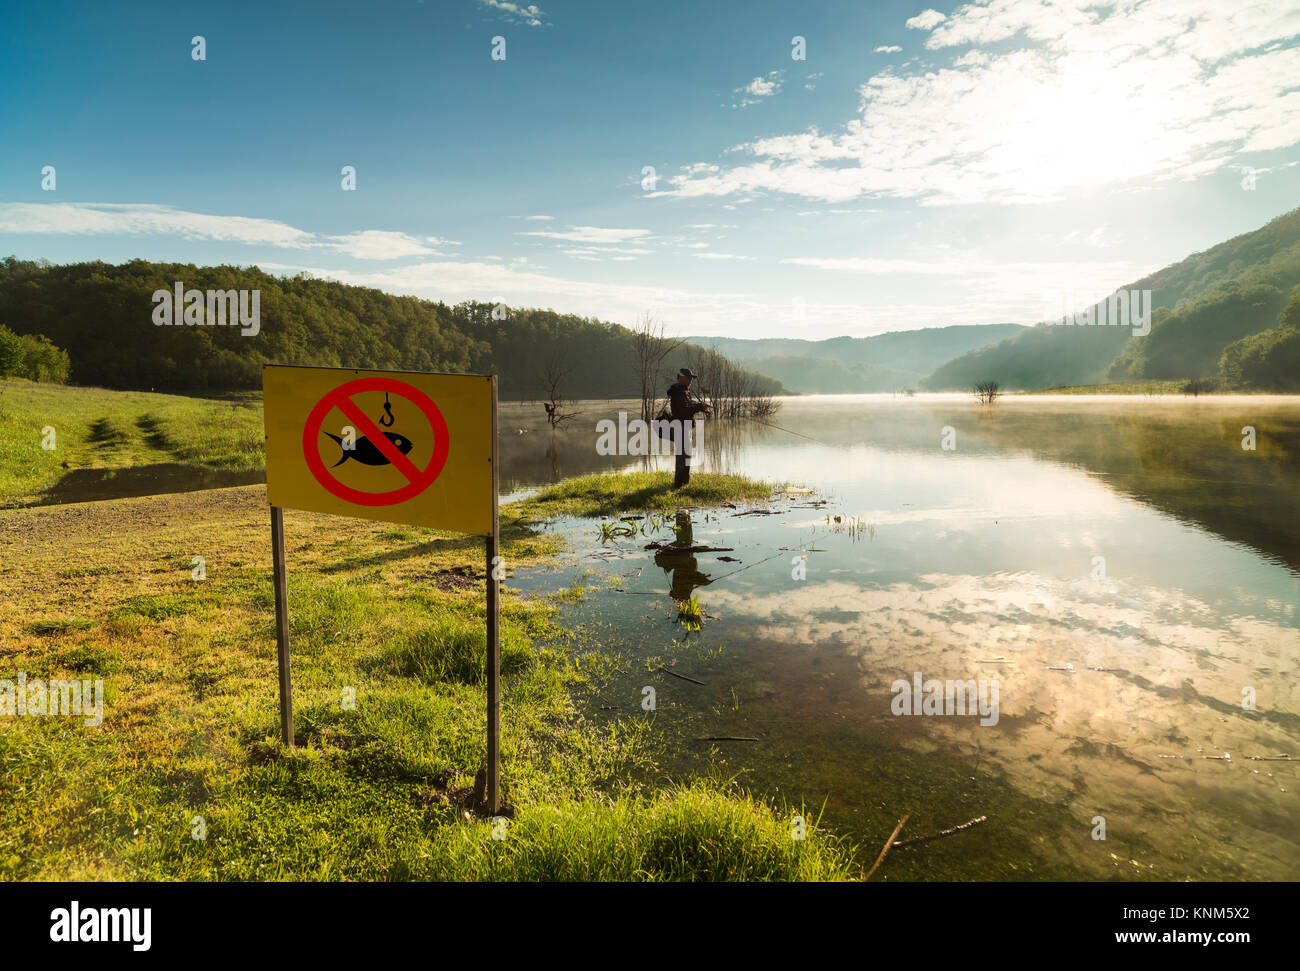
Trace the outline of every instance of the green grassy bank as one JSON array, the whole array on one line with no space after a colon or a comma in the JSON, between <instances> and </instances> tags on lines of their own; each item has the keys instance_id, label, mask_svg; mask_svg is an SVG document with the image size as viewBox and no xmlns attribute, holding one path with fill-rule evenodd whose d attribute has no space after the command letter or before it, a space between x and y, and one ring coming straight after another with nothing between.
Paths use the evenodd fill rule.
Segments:
<instances>
[{"instance_id":1,"label":"green grassy bank","mask_svg":"<svg viewBox=\"0 0 1300 971\"><path fill-rule=\"evenodd\" d=\"M59 483L89 469L104 471L181 466L210 470L241 471L265 468L261 395L253 392L218 398L193 398L184 396L40 384L17 378L0 379L0 509L42 501Z\"/></svg>"},{"instance_id":2,"label":"green grassy bank","mask_svg":"<svg viewBox=\"0 0 1300 971\"><path fill-rule=\"evenodd\" d=\"M481 539L291 511L286 516L297 750L279 746L268 519L263 488L249 487L0 512L0 592L9 607L0 618L0 678L103 680L103 724L86 727L82 718L0 716L0 879L140 880L849 879L858 876L853 849L810 823L806 839L792 839L791 809L772 807L719 780L654 784L661 742L651 714L632 710L595 728L574 701L612 675L618 662L582 631L559 623L559 595L530 597L508 589L502 600L503 770L510 809L498 828L475 812L474 779L484 760L484 594ZM530 524L557 511L590 513L749 499L769 490L746 480L701 476L688 493L673 493L663 475L587 477L502 509L502 551L509 570L554 563L561 541ZM138 402L178 431L203 425L202 408L241 408L221 401L165 405L144 394ZM80 421L104 409L102 401L87 397Z\"/></svg>"}]
</instances>

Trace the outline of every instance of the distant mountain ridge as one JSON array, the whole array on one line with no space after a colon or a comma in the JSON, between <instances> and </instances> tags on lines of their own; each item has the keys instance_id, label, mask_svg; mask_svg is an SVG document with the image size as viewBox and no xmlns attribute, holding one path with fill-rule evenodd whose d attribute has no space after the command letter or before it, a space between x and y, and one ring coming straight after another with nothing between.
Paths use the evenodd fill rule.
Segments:
<instances>
[{"instance_id":1,"label":"distant mountain ridge","mask_svg":"<svg viewBox=\"0 0 1300 971\"><path fill-rule=\"evenodd\" d=\"M893 332L862 338L845 336L820 340L788 338L749 339L708 336L686 337L687 342L716 349L744 366L780 380L789 390L807 393L860 393L917 388L923 379L941 365L976 348L994 344L1027 329L1021 324L1002 323L982 325L958 325Z\"/></svg>"}]
</instances>

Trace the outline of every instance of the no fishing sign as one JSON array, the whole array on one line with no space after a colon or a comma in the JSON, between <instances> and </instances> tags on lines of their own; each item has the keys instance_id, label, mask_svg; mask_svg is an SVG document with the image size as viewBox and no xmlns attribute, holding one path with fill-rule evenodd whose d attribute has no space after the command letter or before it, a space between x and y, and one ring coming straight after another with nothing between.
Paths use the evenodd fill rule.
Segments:
<instances>
[{"instance_id":1,"label":"no fishing sign","mask_svg":"<svg viewBox=\"0 0 1300 971\"><path fill-rule=\"evenodd\" d=\"M499 536L497 489L497 385L495 376L264 365L263 372L267 491L271 514L273 577L276 614L281 733L288 747L295 745L290 668L289 607L283 509L288 508L443 529L485 536L487 739L483 807L494 814L503 807L500 775Z\"/></svg>"},{"instance_id":2,"label":"no fishing sign","mask_svg":"<svg viewBox=\"0 0 1300 971\"><path fill-rule=\"evenodd\" d=\"M268 502L274 506L439 528L486 536L492 533L495 500L492 460L494 397L491 376L456 375L267 365L263 370Z\"/></svg>"}]
</instances>

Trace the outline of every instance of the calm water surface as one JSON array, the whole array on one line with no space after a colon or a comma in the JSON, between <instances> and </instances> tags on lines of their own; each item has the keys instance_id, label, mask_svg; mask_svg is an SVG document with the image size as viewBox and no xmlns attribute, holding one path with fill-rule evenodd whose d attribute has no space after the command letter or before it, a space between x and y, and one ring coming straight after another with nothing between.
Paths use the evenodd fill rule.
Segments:
<instances>
[{"instance_id":1,"label":"calm water surface","mask_svg":"<svg viewBox=\"0 0 1300 971\"><path fill-rule=\"evenodd\" d=\"M652 539L673 542L672 522L632 539L601 543L592 521L561 521L578 551L562 571L521 571L511 586L555 590L583 574L593 595L570 611L624 660L621 672L585 706L591 719L641 719L641 687L657 687L656 730L668 739L660 769L674 775L714 771L823 819L874 856L900 816L913 814L904 835L922 836L986 814L989 822L967 833L890 855L891 878L1295 879L1300 876L1300 772L1280 755L1300 759L1297 606L1300 595L1300 401L1293 398L1005 398L983 409L967 396L886 396L788 398L772 426L710 424L699 468L798 484L814 490L759 505L775 515L738 516L742 510L693 510L685 526L693 543L735 548L733 554L658 555L642 549ZM581 403L582 418L555 436L535 416L541 406L502 407L503 492L517 494L573 474L669 463L596 456L594 423L619 404ZM917 672L926 679L997 680L999 721L984 727L974 715L895 716L891 684ZM694 593L706 615L698 633L679 624L673 600ZM666 662L703 685L648 671ZM698 742L703 735L748 735L758 742ZM1255 428L1256 450L1241 448L1245 426Z\"/></svg>"}]
</instances>

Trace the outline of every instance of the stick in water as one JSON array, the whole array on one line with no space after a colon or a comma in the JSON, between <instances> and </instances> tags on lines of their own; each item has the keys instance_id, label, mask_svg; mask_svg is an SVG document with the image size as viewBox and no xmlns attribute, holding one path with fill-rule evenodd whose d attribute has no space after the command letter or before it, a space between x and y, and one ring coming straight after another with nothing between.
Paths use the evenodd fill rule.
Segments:
<instances>
[{"instance_id":1,"label":"stick in water","mask_svg":"<svg viewBox=\"0 0 1300 971\"><path fill-rule=\"evenodd\" d=\"M893 845L895 840L909 818L911 814L905 814L899 822L890 837L885 844L871 869L863 878L863 882L867 882L880 866Z\"/></svg>"},{"instance_id":2,"label":"stick in water","mask_svg":"<svg viewBox=\"0 0 1300 971\"><path fill-rule=\"evenodd\" d=\"M676 673L661 665L657 670L686 681L699 685L704 685L705 683L690 677Z\"/></svg>"},{"instance_id":3,"label":"stick in water","mask_svg":"<svg viewBox=\"0 0 1300 971\"><path fill-rule=\"evenodd\" d=\"M897 842L894 846L909 846L923 843L958 833L982 823L989 818L985 815L971 820L967 822L940 832Z\"/></svg>"}]
</instances>

